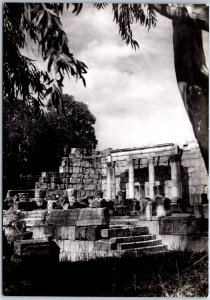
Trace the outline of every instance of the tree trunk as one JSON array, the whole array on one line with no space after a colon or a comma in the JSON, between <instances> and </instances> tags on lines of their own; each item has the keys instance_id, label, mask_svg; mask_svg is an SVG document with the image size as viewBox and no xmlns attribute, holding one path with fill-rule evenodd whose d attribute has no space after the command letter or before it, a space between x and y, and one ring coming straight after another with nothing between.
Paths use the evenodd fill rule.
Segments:
<instances>
[{"instance_id":1,"label":"tree trunk","mask_svg":"<svg viewBox=\"0 0 210 300\"><path fill-rule=\"evenodd\" d=\"M208 128L208 115L209 111L208 102L208 73L203 48L202 33L202 29L208 31L209 26L208 11L208 6L205 4L200 5L192 4L181 5L177 4L150 4L151 7L164 16L173 20L173 35L174 57L175 68L178 86L187 112L194 131L195 137L197 138L206 167L208 171L208 137L209 133Z\"/></svg>"},{"instance_id":2,"label":"tree trunk","mask_svg":"<svg viewBox=\"0 0 210 300\"><path fill-rule=\"evenodd\" d=\"M202 32L200 29L183 24L179 21L175 20L173 22L173 32L174 54L174 59L176 75L179 89L187 112L193 128L196 139L197 138L206 167L208 170L208 115L209 111L208 102L208 74L206 70L205 58L203 50L202 36Z\"/></svg>"},{"instance_id":3,"label":"tree trunk","mask_svg":"<svg viewBox=\"0 0 210 300\"><path fill-rule=\"evenodd\" d=\"M175 20L183 22L187 25L192 26L208 31L209 29L209 7L205 4L149 4L149 7L153 8L155 10L162 15L173 20Z\"/></svg>"}]
</instances>

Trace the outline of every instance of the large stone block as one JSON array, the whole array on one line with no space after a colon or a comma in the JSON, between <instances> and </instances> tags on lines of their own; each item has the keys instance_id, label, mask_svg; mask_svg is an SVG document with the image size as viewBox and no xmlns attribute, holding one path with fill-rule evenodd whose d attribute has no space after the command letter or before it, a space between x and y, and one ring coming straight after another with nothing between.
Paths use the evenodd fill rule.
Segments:
<instances>
[{"instance_id":1,"label":"large stone block","mask_svg":"<svg viewBox=\"0 0 210 300\"><path fill-rule=\"evenodd\" d=\"M76 234L76 240L86 240L87 238L87 228L89 227L85 226L77 226L75 230Z\"/></svg>"},{"instance_id":2,"label":"large stone block","mask_svg":"<svg viewBox=\"0 0 210 300\"><path fill-rule=\"evenodd\" d=\"M15 214L14 210L4 210L3 213L3 226L12 226L13 223L19 219L19 216L16 214Z\"/></svg>"},{"instance_id":3,"label":"large stone block","mask_svg":"<svg viewBox=\"0 0 210 300\"><path fill-rule=\"evenodd\" d=\"M91 241L95 241L100 239L101 227L102 226L89 226L88 225L87 230L86 236L87 240Z\"/></svg>"},{"instance_id":4,"label":"large stone block","mask_svg":"<svg viewBox=\"0 0 210 300\"><path fill-rule=\"evenodd\" d=\"M162 218L160 221L160 234L165 235L196 235L197 231L197 226L196 219L192 217L185 217L167 216L169 217Z\"/></svg>"},{"instance_id":5,"label":"large stone block","mask_svg":"<svg viewBox=\"0 0 210 300\"><path fill-rule=\"evenodd\" d=\"M13 241L24 240L28 240L32 238L33 234L33 232L29 231L25 232L18 232L15 234L9 237L8 236L8 241L11 241L9 242Z\"/></svg>"},{"instance_id":6,"label":"large stone block","mask_svg":"<svg viewBox=\"0 0 210 300\"><path fill-rule=\"evenodd\" d=\"M54 239L59 240L75 240L76 238L75 226L58 226L60 227L55 227Z\"/></svg>"},{"instance_id":7,"label":"large stone block","mask_svg":"<svg viewBox=\"0 0 210 300\"><path fill-rule=\"evenodd\" d=\"M47 224L57 226L75 226L77 223L81 209L74 208L76 209L62 210L54 210L50 211L47 217Z\"/></svg>"},{"instance_id":8,"label":"large stone block","mask_svg":"<svg viewBox=\"0 0 210 300\"><path fill-rule=\"evenodd\" d=\"M36 207L34 202L22 201L20 202L18 202L17 205L19 210L31 211L35 209L35 207Z\"/></svg>"},{"instance_id":9,"label":"large stone block","mask_svg":"<svg viewBox=\"0 0 210 300\"><path fill-rule=\"evenodd\" d=\"M21 256L40 255L45 255L50 254L50 244L48 241L33 239L29 240L25 240L15 241L14 244L14 254L17 255Z\"/></svg>"},{"instance_id":10,"label":"large stone block","mask_svg":"<svg viewBox=\"0 0 210 300\"><path fill-rule=\"evenodd\" d=\"M194 210L195 218L201 218L208 219L208 204L195 204L194 206Z\"/></svg>"},{"instance_id":11,"label":"large stone block","mask_svg":"<svg viewBox=\"0 0 210 300\"><path fill-rule=\"evenodd\" d=\"M47 211L43 209L44 210L40 209L39 210L27 211L22 211L21 214L22 218L36 218L43 219L43 221L46 217Z\"/></svg>"},{"instance_id":12,"label":"large stone block","mask_svg":"<svg viewBox=\"0 0 210 300\"><path fill-rule=\"evenodd\" d=\"M45 210L39 209L41 210L26 211L22 211L21 215L21 219L24 220L25 220L26 224L27 227L40 226L44 224L45 224L46 217L47 211Z\"/></svg>"},{"instance_id":13,"label":"large stone block","mask_svg":"<svg viewBox=\"0 0 210 300\"><path fill-rule=\"evenodd\" d=\"M109 223L108 209L106 208L82 208L84 209L80 209L79 217L77 222L77 226L91 226L104 225L108 225Z\"/></svg>"},{"instance_id":14,"label":"large stone block","mask_svg":"<svg viewBox=\"0 0 210 300\"><path fill-rule=\"evenodd\" d=\"M190 197L190 201L191 205L192 205L196 204L201 203L201 194L191 194Z\"/></svg>"},{"instance_id":15,"label":"large stone block","mask_svg":"<svg viewBox=\"0 0 210 300\"><path fill-rule=\"evenodd\" d=\"M8 190L7 193L6 198L13 197L16 195L18 195L18 193L27 193L29 198L33 198L34 196L34 190L32 189L28 190Z\"/></svg>"}]
</instances>

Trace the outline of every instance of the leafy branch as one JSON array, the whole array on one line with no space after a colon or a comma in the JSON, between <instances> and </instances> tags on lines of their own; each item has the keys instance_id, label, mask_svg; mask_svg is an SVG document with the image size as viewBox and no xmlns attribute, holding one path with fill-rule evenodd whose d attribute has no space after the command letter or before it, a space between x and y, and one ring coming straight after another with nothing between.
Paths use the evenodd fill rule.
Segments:
<instances>
[{"instance_id":1,"label":"leafy branch","mask_svg":"<svg viewBox=\"0 0 210 300\"><path fill-rule=\"evenodd\" d=\"M4 3L4 51L3 55L4 67L4 81L3 85L4 95L13 103L15 99L20 99L26 101L37 98L39 105L43 104L43 100L50 94L54 105L59 110L61 110L63 80L65 75L71 76L82 80L84 85L86 84L84 76L87 72L87 66L82 62L75 59L69 48L67 35L62 28L60 17L63 12L64 8L68 9L73 6L73 13L78 14L82 8L82 4L46 3L20 3L16 4L12 3ZM42 56L43 60L47 62L47 72L40 72L33 62L21 54L20 50L24 48L29 38L37 45Z\"/></svg>"},{"instance_id":2,"label":"leafy branch","mask_svg":"<svg viewBox=\"0 0 210 300\"><path fill-rule=\"evenodd\" d=\"M119 33L123 41L125 41L126 45L129 45L136 50L139 46L138 42L133 38L132 25L134 23L139 23L140 25L144 25L148 30L152 27L155 27L157 22L155 10L151 7L146 4L136 4L138 3L132 4L119 4L115 3L113 4L112 5L112 9L114 16L114 20L117 25L118 25L119 29ZM99 3L101 4L94 4L94 7L100 10L101 9L105 9L107 6L107 4Z\"/></svg>"}]
</instances>

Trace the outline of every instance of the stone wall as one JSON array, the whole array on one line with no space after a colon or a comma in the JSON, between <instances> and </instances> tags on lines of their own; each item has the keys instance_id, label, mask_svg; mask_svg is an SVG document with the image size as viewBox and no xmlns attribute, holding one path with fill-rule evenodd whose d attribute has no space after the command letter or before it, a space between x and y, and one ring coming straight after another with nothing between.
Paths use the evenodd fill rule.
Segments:
<instances>
[{"instance_id":1,"label":"stone wall","mask_svg":"<svg viewBox=\"0 0 210 300\"><path fill-rule=\"evenodd\" d=\"M37 189L46 189L46 196L49 200L56 195L61 196L66 194L66 189L72 189L77 190L77 198L80 199L86 198L93 197L96 191L101 190L101 160L97 158L98 157L89 159L82 153L78 150L68 156L70 157L63 157L59 168L59 172L42 172L39 182L36 182L35 187Z\"/></svg>"},{"instance_id":2,"label":"stone wall","mask_svg":"<svg viewBox=\"0 0 210 300\"><path fill-rule=\"evenodd\" d=\"M200 203L201 201L201 193L208 193L208 176L207 172L199 147L197 143L190 143L183 146L183 152L181 158L181 171L182 185L182 189L183 197L189 199L191 204Z\"/></svg>"}]
</instances>

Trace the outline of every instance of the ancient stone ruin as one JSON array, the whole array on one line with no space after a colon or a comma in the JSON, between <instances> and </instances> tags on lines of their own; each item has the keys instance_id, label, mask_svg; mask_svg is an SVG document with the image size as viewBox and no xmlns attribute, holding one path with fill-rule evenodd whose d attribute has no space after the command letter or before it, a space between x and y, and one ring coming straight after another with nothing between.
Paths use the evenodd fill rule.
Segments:
<instances>
[{"instance_id":1,"label":"ancient stone ruin","mask_svg":"<svg viewBox=\"0 0 210 300\"><path fill-rule=\"evenodd\" d=\"M197 143L190 143L181 147L174 144L165 144L148 147L115 150L111 149L93 153L88 157L84 149L73 149L68 157L63 157L58 172L42 172L39 182L36 182L34 190L9 190L4 201L3 222L4 233L11 252L11 256L13 260L23 259L32 255L57 255L58 260L74 260L104 256L119 256L127 252L137 255L143 253L169 251L173 249L186 249L196 251L202 251L207 250L208 208L207 190L208 186L208 175ZM55 246L59 249L54 252Z\"/></svg>"}]
</instances>

